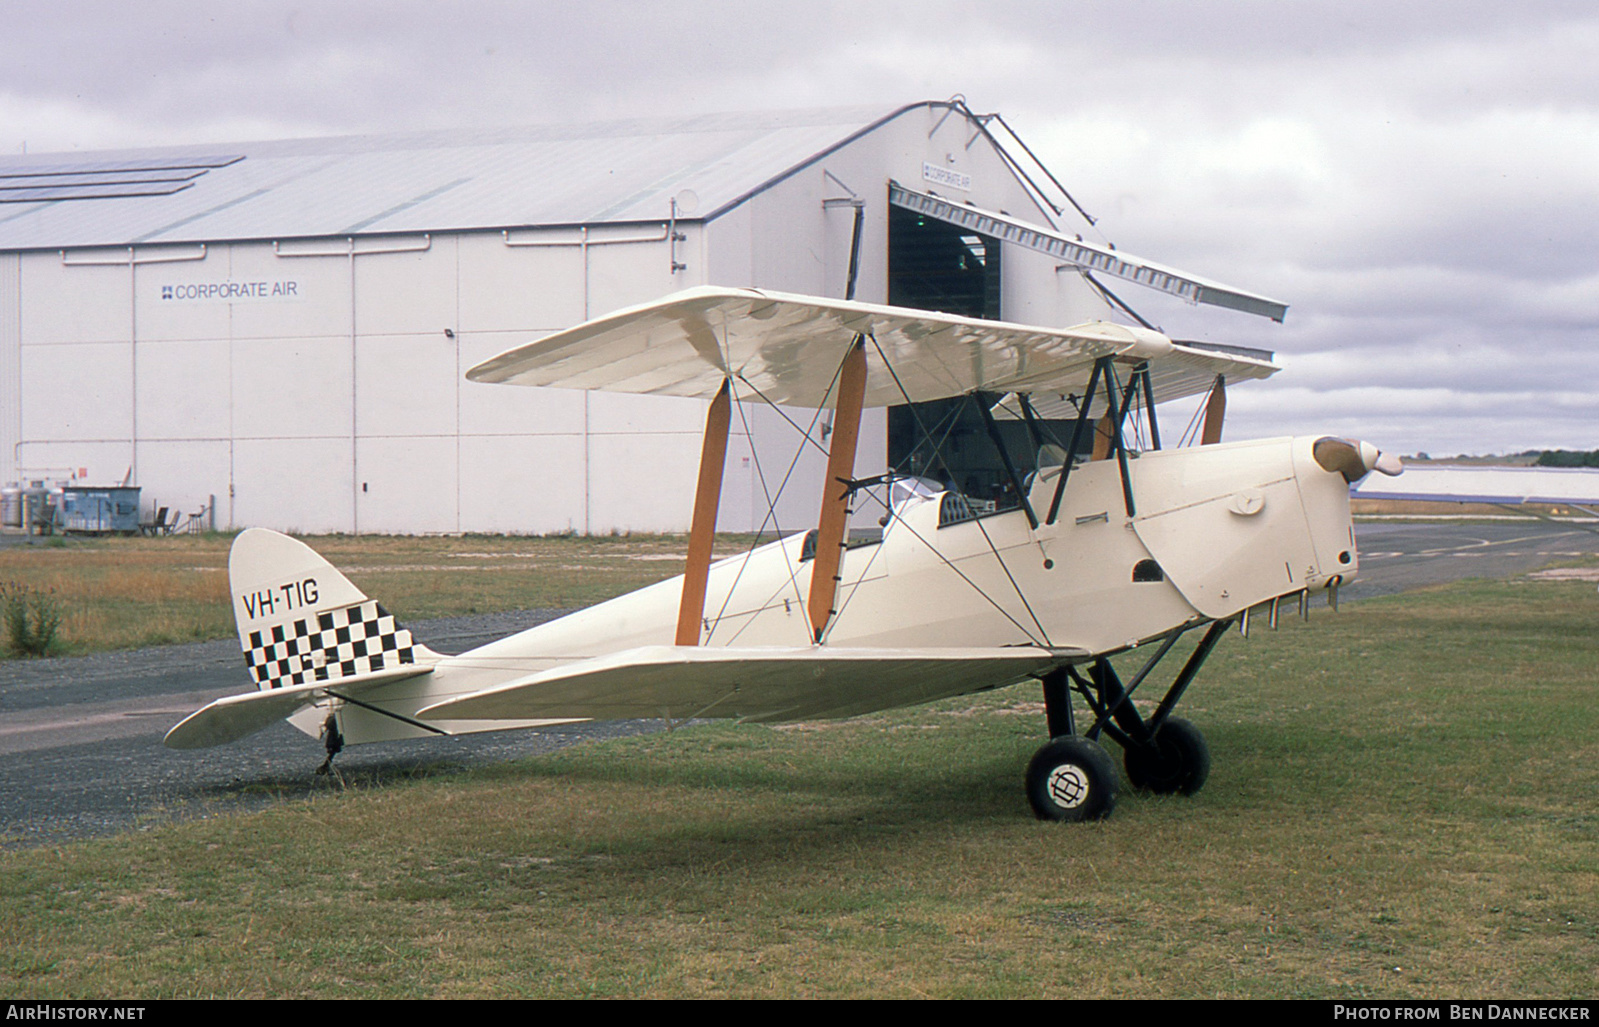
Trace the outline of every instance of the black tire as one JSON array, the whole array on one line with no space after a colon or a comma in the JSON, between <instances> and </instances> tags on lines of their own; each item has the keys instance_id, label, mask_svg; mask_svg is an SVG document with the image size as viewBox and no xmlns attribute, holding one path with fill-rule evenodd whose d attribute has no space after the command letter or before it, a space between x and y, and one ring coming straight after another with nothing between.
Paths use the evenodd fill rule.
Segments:
<instances>
[{"instance_id":1,"label":"black tire","mask_svg":"<svg viewBox=\"0 0 1599 1027\"><path fill-rule=\"evenodd\" d=\"M1029 801L1038 819L1073 822L1100 819L1113 812L1120 784L1113 759L1097 742L1077 736L1064 736L1051 740L1034 755L1027 768L1026 788Z\"/></svg>"},{"instance_id":2,"label":"black tire","mask_svg":"<svg viewBox=\"0 0 1599 1027\"><path fill-rule=\"evenodd\" d=\"M1209 774L1211 761L1207 745L1202 734L1194 724L1182 718L1169 718L1163 725L1149 746L1128 746L1123 757L1128 779L1135 787L1157 794L1195 795L1203 786Z\"/></svg>"}]
</instances>

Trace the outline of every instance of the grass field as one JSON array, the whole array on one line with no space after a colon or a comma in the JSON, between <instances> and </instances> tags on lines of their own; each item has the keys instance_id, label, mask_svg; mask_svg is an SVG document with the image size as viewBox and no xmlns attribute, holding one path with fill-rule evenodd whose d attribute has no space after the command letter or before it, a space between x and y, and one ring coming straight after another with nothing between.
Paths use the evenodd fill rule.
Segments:
<instances>
[{"instance_id":1,"label":"grass field","mask_svg":"<svg viewBox=\"0 0 1599 1027\"><path fill-rule=\"evenodd\" d=\"M311 545L402 620L525 609L581 607L681 572L684 542L680 536L637 535L624 537L385 536L327 536L308 539ZM18 546L0 551L0 581L53 594L65 615L54 654L69 655L101 650L234 637L226 571L231 533L160 538L73 538L56 545ZM748 537L719 537L719 550L748 545Z\"/></svg>"},{"instance_id":2,"label":"grass field","mask_svg":"<svg viewBox=\"0 0 1599 1027\"><path fill-rule=\"evenodd\" d=\"M1033 821L1021 792L1021 771L1044 731L1037 689L1023 687L850 721L779 728L717 725L583 746L524 762L346 792L253 815L175 825L104 841L0 854L0 993L8 996L563 997L1574 997L1599 992L1599 670L1594 641L1599 602L1590 584L1474 582L1411 595L1369 600L1224 642L1183 708L1209 738L1215 766L1205 791L1190 799L1125 792L1111 820L1081 826Z\"/></svg>"}]
</instances>

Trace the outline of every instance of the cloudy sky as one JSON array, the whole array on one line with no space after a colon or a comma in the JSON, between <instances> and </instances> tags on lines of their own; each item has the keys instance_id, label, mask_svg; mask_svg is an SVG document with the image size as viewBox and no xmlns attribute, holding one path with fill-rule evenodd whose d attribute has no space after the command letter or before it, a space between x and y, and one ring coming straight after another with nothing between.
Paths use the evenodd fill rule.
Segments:
<instances>
[{"instance_id":1,"label":"cloudy sky","mask_svg":"<svg viewBox=\"0 0 1599 1027\"><path fill-rule=\"evenodd\" d=\"M977 112L1001 112L1121 249L1289 302L1287 323L1186 306L1128 287L1128 298L1174 335L1274 349L1285 371L1231 396L1229 436L1332 431L1370 439L1393 451L1443 454L1599 447L1599 55L1599 5L1590 0L1156 0L747 2L384 2L0 0L0 154L823 105L890 104L963 95Z\"/></svg>"}]
</instances>

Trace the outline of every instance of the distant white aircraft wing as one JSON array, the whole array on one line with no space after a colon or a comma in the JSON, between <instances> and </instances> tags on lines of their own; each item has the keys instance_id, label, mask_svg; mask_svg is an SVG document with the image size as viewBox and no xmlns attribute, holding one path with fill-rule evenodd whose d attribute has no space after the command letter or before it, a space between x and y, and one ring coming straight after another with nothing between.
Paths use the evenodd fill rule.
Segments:
<instances>
[{"instance_id":1,"label":"distant white aircraft wing","mask_svg":"<svg viewBox=\"0 0 1599 1027\"><path fill-rule=\"evenodd\" d=\"M1088 658L1086 650L1025 647L976 649L733 648L650 646L574 663L424 708L416 715L423 721L570 718L612 719L717 717L769 722L847 717L1011 684L1055 666Z\"/></svg>"},{"instance_id":2,"label":"distant white aircraft wing","mask_svg":"<svg viewBox=\"0 0 1599 1027\"><path fill-rule=\"evenodd\" d=\"M1409 463L1399 477L1370 476L1361 480L1351 493L1354 498L1373 499L1471 502L1513 505L1530 503L1599 506L1599 469L1538 467L1483 467L1467 465L1428 466Z\"/></svg>"},{"instance_id":3,"label":"distant white aircraft wing","mask_svg":"<svg viewBox=\"0 0 1599 1027\"><path fill-rule=\"evenodd\" d=\"M838 365L858 333L870 337L865 406L887 406L957 396L974 391L1079 394L1086 388L1095 360L1107 356L1149 363L1158 402L1203 392L1220 373L1230 381L1267 377L1278 368L1260 357L1177 344L1151 329L1095 321L1070 328L1034 327L924 311L750 289L700 287L610 314L502 353L468 370L471 381L708 398L732 375L770 402L812 408L833 405L830 392Z\"/></svg>"}]
</instances>

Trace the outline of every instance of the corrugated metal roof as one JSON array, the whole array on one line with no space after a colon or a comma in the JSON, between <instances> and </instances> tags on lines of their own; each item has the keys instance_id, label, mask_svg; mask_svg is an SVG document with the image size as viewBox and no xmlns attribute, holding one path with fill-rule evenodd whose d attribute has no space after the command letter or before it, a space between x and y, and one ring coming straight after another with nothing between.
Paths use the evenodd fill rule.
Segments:
<instances>
[{"instance_id":1,"label":"corrugated metal roof","mask_svg":"<svg viewBox=\"0 0 1599 1027\"><path fill-rule=\"evenodd\" d=\"M862 131L920 105L897 108L837 108L380 136L365 136L0 158L0 175L39 175L44 169L135 161L176 161L187 155L241 154L245 158L198 176L190 187L165 195L0 203L0 250L13 250L498 228L666 219L672 197L689 188L700 198L694 217L707 217Z\"/></svg>"}]
</instances>

